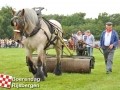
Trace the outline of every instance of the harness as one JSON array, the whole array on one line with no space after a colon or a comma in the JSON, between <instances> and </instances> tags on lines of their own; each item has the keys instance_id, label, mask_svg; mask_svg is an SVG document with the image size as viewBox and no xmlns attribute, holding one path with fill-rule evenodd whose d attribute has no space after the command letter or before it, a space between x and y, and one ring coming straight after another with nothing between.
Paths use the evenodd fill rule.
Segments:
<instances>
[{"instance_id":1,"label":"harness","mask_svg":"<svg viewBox=\"0 0 120 90\"><path fill-rule=\"evenodd\" d=\"M49 22L48 20L43 17L42 18L45 23L46 23L51 34L51 35L50 39L48 35L46 32L42 27L41 29L40 20L36 25L36 26L30 34L26 34L28 33L24 32L25 37L31 37L35 35L36 33L37 35L37 33L40 29L44 31L44 33L46 36L48 41L45 47L44 48L45 51L51 44L55 45L55 42L58 38L58 31L56 34L55 31L56 27ZM53 39L53 35L55 35L55 36Z\"/></svg>"},{"instance_id":2,"label":"harness","mask_svg":"<svg viewBox=\"0 0 120 90\"><path fill-rule=\"evenodd\" d=\"M28 33L24 32L25 37L31 37L35 35L36 33L37 35L37 33L41 28L39 20L38 23L37 22L36 26L30 34L26 34Z\"/></svg>"},{"instance_id":3,"label":"harness","mask_svg":"<svg viewBox=\"0 0 120 90\"><path fill-rule=\"evenodd\" d=\"M27 37L31 37L38 33L39 30L43 30L43 31L47 38L48 42L47 41L45 48L44 46L44 50L48 48L51 44L55 45L55 41L58 40L58 36L59 32L63 33L58 29L60 28L53 23L49 21L45 18L44 17L40 17L41 14L39 12L41 12L42 9L40 9L38 13L37 16L38 14L38 22L37 22L35 27L31 33L29 34L25 31L23 31L25 26L26 19L25 18L20 16L21 12L20 10L11 20L11 25L14 26L15 24L19 24L20 22L21 27L20 34L21 36L25 36L27 39ZM40 21L41 19L45 22L51 34L51 36L49 37L46 31L42 28L41 27ZM53 37L54 35L54 39ZM15 20L17 21L14 21Z\"/></svg>"},{"instance_id":4,"label":"harness","mask_svg":"<svg viewBox=\"0 0 120 90\"><path fill-rule=\"evenodd\" d=\"M58 39L58 33L59 32L55 33L55 29L54 25L51 24L48 20L43 17L44 22L46 23L48 27L51 34L51 35L50 39L45 31L44 32L45 36L46 35L48 41L45 47L44 46L44 50L48 48L51 44L55 45L54 41ZM53 35L57 35L54 37L53 39Z\"/></svg>"}]
</instances>

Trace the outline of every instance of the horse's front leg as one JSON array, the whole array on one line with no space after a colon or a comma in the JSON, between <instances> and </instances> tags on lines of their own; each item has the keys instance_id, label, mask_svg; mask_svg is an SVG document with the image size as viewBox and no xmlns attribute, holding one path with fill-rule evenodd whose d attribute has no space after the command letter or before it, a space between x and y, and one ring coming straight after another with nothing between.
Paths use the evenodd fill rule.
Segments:
<instances>
[{"instance_id":1,"label":"horse's front leg","mask_svg":"<svg viewBox=\"0 0 120 90\"><path fill-rule=\"evenodd\" d=\"M28 67L29 67L29 71L32 72L33 75L35 75L37 71L37 70L32 60L32 51L28 49L26 49L26 56L27 54L26 58L26 62Z\"/></svg>"},{"instance_id":2,"label":"horse's front leg","mask_svg":"<svg viewBox=\"0 0 120 90\"><path fill-rule=\"evenodd\" d=\"M39 49L38 51L38 55L37 66L37 73L35 74L35 78L40 78L41 81L44 81L45 80L45 76L47 76L46 72L45 74L44 71L45 66L44 61L44 51Z\"/></svg>"},{"instance_id":3,"label":"horse's front leg","mask_svg":"<svg viewBox=\"0 0 120 90\"><path fill-rule=\"evenodd\" d=\"M63 48L59 46L59 48L56 44L55 48L57 55L57 61L56 66L54 70L55 75L61 75L62 74L61 67L61 51L62 49L60 48ZM59 45L60 45L60 44L59 43Z\"/></svg>"}]
</instances>

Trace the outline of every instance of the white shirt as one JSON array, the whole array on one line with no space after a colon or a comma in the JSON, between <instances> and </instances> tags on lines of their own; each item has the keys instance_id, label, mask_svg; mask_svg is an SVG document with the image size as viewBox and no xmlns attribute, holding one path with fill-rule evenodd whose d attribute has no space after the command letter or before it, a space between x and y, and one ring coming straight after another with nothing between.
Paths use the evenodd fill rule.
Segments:
<instances>
[{"instance_id":1,"label":"white shirt","mask_svg":"<svg viewBox=\"0 0 120 90\"><path fill-rule=\"evenodd\" d=\"M112 32L108 32L110 33L106 32L105 35L105 39L104 44L105 46L109 46L110 45L111 37Z\"/></svg>"},{"instance_id":2,"label":"white shirt","mask_svg":"<svg viewBox=\"0 0 120 90\"><path fill-rule=\"evenodd\" d=\"M82 35L76 35L77 40L82 40L82 38L83 40Z\"/></svg>"},{"instance_id":3,"label":"white shirt","mask_svg":"<svg viewBox=\"0 0 120 90\"><path fill-rule=\"evenodd\" d=\"M88 44L87 47L95 46L94 45L95 40L93 35L92 34L89 36L87 36L87 38L85 42Z\"/></svg>"}]
</instances>

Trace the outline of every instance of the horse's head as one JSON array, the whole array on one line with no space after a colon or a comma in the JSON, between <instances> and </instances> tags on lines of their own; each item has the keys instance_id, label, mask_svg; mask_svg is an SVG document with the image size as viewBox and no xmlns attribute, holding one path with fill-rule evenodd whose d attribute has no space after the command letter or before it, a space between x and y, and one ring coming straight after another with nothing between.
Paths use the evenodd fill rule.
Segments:
<instances>
[{"instance_id":1,"label":"horse's head","mask_svg":"<svg viewBox=\"0 0 120 90\"><path fill-rule=\"evenodd\" d=\"M16 12L13 10L12 9L13 17L11 20L11 25L13 26L14 32L14 40L21 40L23 35L27 33L30 33L31 32L31 28L32 30L36 25L37 21L38 23L38 18L36 12L32 9L21 9L23 10L18 10L20 11Z\"/></svg>"},{"instance_id":2,"label":"horse's head","mask_svg":"<svg viewBox=\"0 0 120 90\"><path fill-rule=\"evenodd\" d=\"M11 25L13 26L14 32L14 40L21 40L21 39L23 32L23 31L25 27L25 22L24 13L25 13L24 9L22 10L21 10L17 12L16 12L12 10L12 12L14 16L11 20Z\"/></svg>"}]
</instances>

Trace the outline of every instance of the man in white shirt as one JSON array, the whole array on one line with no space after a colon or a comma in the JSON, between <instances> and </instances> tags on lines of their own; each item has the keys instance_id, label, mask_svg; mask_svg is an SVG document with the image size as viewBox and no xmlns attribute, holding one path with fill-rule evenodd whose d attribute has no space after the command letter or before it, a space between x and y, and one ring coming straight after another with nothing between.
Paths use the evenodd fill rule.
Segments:
<instances>
[{"instance_id":1,"label":"man in white shirt","mask_svg":"<svg viewBox=\"0 0 120 90\"><path fill-rule=\"evenodd\" d=\"M112 22L107 22L106 24L106 28L102 33L100 39L100 47L102 48L104 56L106 68L106 74L108 74L112 72L113 57L114 55L115 48L117 47L119 38L118 35L118 33L114 30L112 28Z\"/></svg>"}]
</instances>

